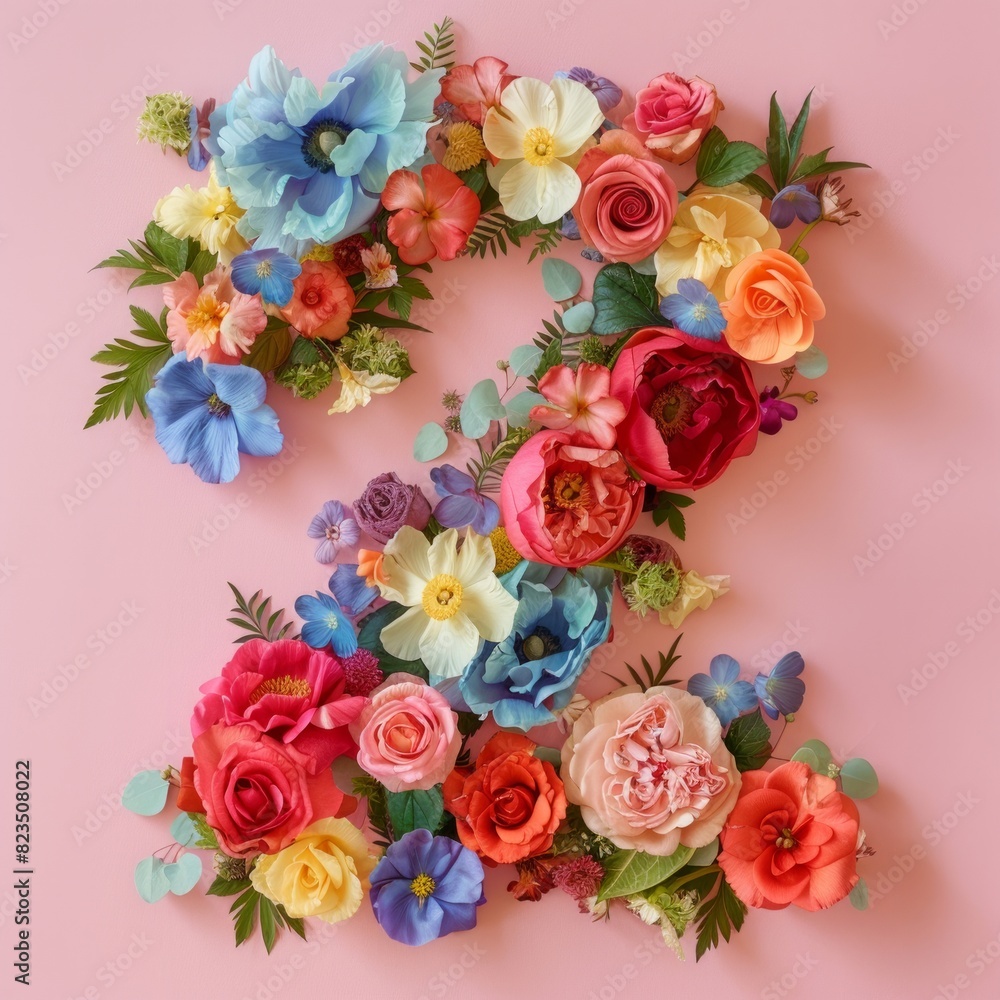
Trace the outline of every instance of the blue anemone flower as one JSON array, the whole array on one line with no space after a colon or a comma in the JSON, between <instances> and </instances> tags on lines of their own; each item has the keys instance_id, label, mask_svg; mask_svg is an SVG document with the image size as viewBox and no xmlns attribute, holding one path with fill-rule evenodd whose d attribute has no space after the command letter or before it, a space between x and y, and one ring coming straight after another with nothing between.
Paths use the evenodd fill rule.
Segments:
<instances>
[{"instance_id":1,"label":"blue anemone flower","mask_svg":"<svg viewBox=\"0 0 1000 1000\"><path fill-rule=\"evenodd\" d=\"M785 187L774 196L770 211L770 220L775 227L782 229L791 225L797 217L804 224L812 223L818 220L821 214L821 206L818 197L802 184L793 184Z\"/></svg>"},{"instance_id":2,"label":"blue anemone flower","mask_svg":"<svg viewBox=\"0 0 1000 1000\"><path fill-rule=\"evenodd\" d=\"M299 261L273 248L247 250L237 256L231 264L231 278L234 286L238 291L250 295L259 294L263 302L283 307L289 303L294 293L293 281L301 274L302 268Z\"/></svg>"},{"instance_id":3,"label":"blue anemone flower","mask_svg":"<svg viewBox=\"0 0 1000 1000\"><path fill-rule=\"evenodd\" d=\"M754 681L755 691L759 698L763 709L770 718L776 720L780 715L787 716L792 715L801 708L806 686L799 676L804 668L804 660L799 652L793 651L783 656L774 666L768 675L759 672Z\"/></svg>"},{"instance_id":4,"label":"blue anemone flower","mask_svg":"<svg viewBox=\"0 0 1000 1000\"><path fill-rule=\"evenodd\" d=\"M739 679L740 665L733 657L722 653L711 660L708 674L698 673L689 678L687 688L689 692L701 698L714 711L724 728L742 714L752 711L756 707L758 699L752 683Z\"/></svg>"},{"instance_id":5,"label":"blue anemone flower","mask_svg":"<svg viewBox=\"0 0 1000 1000\"><path fill-rule=\"evenodd\" d=\"M275 411L264 403L266 383L262 374L249 366L207 363L201 358L190 360L182 353L174 356L157 374L155 384L146 394L145 401L154 420L157 440L172 463L187 463L204 482L216 483L233 481L240 468L239 453L271 457L281 451L283 440Z\"/></svg>"},{"instance_id":6,"label":"blue anemone flower","mask_svg":"<svg viewBox=\"0 0 1000 1000\"><path fill-rule=\"evenodd\" d=\"M712 341L719 341L726 326L726 322L716 298L700 280L692 278L683 278L677 282L677 293L668 295L661 300L660 313L672 323L674 327L689 335Z\"/></svg>"},{"instance_id":7,"label":"blue anemone flower","mask_svg":"<svg viewBox=\"0 0 1000 1000\"><path fill-rule=\"evenodd\" d=\"M434 510L434 516L444 528L459 528L471 526L473 531L481 535L489 535L499 524L500 511L496 502L479 492L473 477L448 464L431 470L431 477L440 500Z\"/></svg>"},{"instance_id":8,"label":"blue anemone flower","mask_svg":"<svg viewBox=\"0 0 1000 1000\"><path fill-rule=\"evenodd\" d=\"M352 623L335 599L327 594L316 592L315 597L308 595L301 596L295 601L294 608L296 613L303 620L302 639L310 646L316 649L325 649L330 646L338 657L348 657L358 649L357 637Z\"/></svg>"},{"instance_id":9,"label":"blue anemone flower","mask_svg":"<svg viewBox=\"0 0 1000 1000\"><path fill-rule=\"evenodd\" d=\"M297 258L313 242L328 243L362 229L380 209L379 195L392 171L412 165L423 153L443 70L428 70L410 83L407 56L388 47L376 44L354 53L344 67L319 88L285 65L268 45L252 59L247 79L237 87L230 100L211 115L211 135L206 144L213 154L219 183L229 186L238 204L246 210L237 228L259 248L275 247Z\"/></svg>"}]
</instances>

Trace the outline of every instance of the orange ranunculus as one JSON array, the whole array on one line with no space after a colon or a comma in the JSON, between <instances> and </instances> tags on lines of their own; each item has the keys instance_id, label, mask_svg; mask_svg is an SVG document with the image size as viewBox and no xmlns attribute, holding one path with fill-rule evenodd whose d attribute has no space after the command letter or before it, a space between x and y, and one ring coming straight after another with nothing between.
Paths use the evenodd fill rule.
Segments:
<instances>
[{"instance_id":1,"label":"orange ranunculus","mask_svg":"<svg viewBox=\"0 0 1000 1000\"><path fill-rule=\"evenodd\" d=\"M410 265L424 264L436 256L442 260L452 260L463 250L479 219L480 205L478 197L456 175L439 164L431 164L423 167L419 176L411 170L397 170L391 174L381 195L383 207L393 212L387 227L388 238L398 249L400 259Z\"/></svg>"},{"instance_id":2,"label":"orange ranunculus","mask_svg":"<svg viewBox=\"0 0 1000 1000\"><path fill-rule=\"evenodd\" d=\"M789 762L771 772L751 771L743 773L741 794L720 835L721 851L718 862L736 895L750 906L776 909L794 905L810 911L827 908L847 896L857 882L856 857L859 817L853 801L837 790L835 780L814 772L803 762Z\"/></svg>"},{"instance_id":3,"label":"orange ranunculus","mask_svg":"<svg viewBox=\"0 0 1000 1000\"><path fill-rule=\"evenodd\" d=\"M748 360L765 363L782 363L813 344L814 322L825 316L825 307L805 270L797 260L780 249L765 249L747 256L730 271L725 284L726 301L720 305L728 324L725 333L726 339L735 352Z\"/></svg>"},{"instance_id":4,"label":"orange ranunculus","mask_svg":"<svg viewBox=\"0 0 1000 1000\"><path fill-rule=\"evenodd\" d=\"M355 303L355 294L340 268L335 262L307 259L302 264L301 274L293 281L293 297L281 311L281 315L300 333L309 338L321 337L328 340L335 340L347 333L349 320Z\"/></svg>"},{"instance_id":5,"label":"orange ranunculus","mask_svg":"<svg viewBox=\"0 0 1000 1000\"><path fill-rule=\"evenodd\" d=\"M498 733L487 742L477 758L475 770L457 769L446 779L443 789L446 808L456 817L458 834L462 843L485 859L497 863L512 863L541 854L551 848L554 833L566 815L567 801L563 784L552 765L533 756L536 744L520 734Z\"/></svg>"}]
</instances>

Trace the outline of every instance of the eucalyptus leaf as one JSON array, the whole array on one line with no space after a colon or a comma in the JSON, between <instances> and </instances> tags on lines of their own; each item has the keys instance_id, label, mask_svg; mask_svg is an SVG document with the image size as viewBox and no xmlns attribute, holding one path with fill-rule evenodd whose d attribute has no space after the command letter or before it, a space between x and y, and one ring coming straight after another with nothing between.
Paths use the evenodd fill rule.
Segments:
<instances>
[{"instance_id":1,"label":"eucalyptus leaf","mask_svg":"<svg viewBox=\"0 0 1000 1000\"><path fill-rule=\"evenodd\" d=\"M658 856L635 850L621 850L611 855L604 863L606 874L598 892L597 901L601 902L609 899L632 895L659 884L685 865L694 853L694 849L681 846L670 856Z\"/></svg>"},{"instance_id":2,"label":"eucalyptus leaf","mask_svg":"<svg viewBox=\"0 0 1000 1000\"><path fill-rule=\"evenodd\" d=\"M196 886L201 878L203 867L201 858L197 855L192 853L185 853L179 857L175 863L164 865L163 873L168 882L171 892L178 896L186 894Z\"/></svg>"},{"instance_id":3,"label":"eucalyptus leaf","mask_svg":"<svg viewBox=\"0 0 1000 1000\"><path fill-rule=\"evenodd\" d=\"M555 301L560 302L570 299L578 294L582 285L582 275L576 267L566 261L556 258L546 258L542 264L542 277L545 290Z\"/></svg>"},{"instance_id":4,"label":"eucalyptus leaf","mask_svg":"<svg viewBox=\"0 0 1000 1000\"><path fill-rule=\"evenodd\" d=\"M533 344L516 346L511 352L509 362L514 375L521 377L533 374L539 362L542 352L541 348Z\"/></svg>"},{"instance_id":5,"label":"eucalyptus leaf","mask_svg":"<svg viewBox=\"0 0 1000 1000\"><path fill-rule=\"evenodd\" d=\"M853 758L846 761L840 770L840 776L844 793L853 799L864 799L873 796L878 790L879 784L876 772L871 764L863 758Z\"/></svg>"},{"instance_id":6,"label":"eucalyptus leaf","mask_svg":"<svg viewBox=\"0 0 1000 1000\"><path fill-rule=\"evenodd\" d=\"M791 761L801 761L807 763L816 773L828 774L830 765L833 760L832 753L827 745L819 740L807 740L791 757Z\"/></svg>"},{"instance_id":7,"label":"eucalyptus leaf","mask_svg":"<svg viewBox=\"0 0 1000 1000\"><path fill-rule=\"evenodd\" d=\"M859 878L859 880L852 889L849 895L850 904L856 909L862 911L867 909L869 904L869 892L867 884L863 878Z\"/></svg>"},{"instance_id":8,"label":"eucalyptus leaf","mask_svg":"<svg viewBox=\"0 0 1000 1000\"><path fill-rule=\"evenodd\" d=\"M460 421L463 434L470 439L478 439L487 433L492 421L503 419L506 414L505 408L500 400L497 385L492 379L484 379L475 384L465 398L460 411Z\"/></svg>"},{"instance_id":9,"label":"eucalyptus leaf","mask_svg":"<svg viewBox=\"0 0 1000 1000\"><path fill-rule=\"evenodd\" d=\"M195 846L200 838L199 832L188 813L180 813L171 824L170 834L178 844L184 847Z\"/></svg>"},{"instance_id":10,"label":"eucalyptus leaf","mask_svg":"<svg viewBox=\"0 0 1000 1000\"><path fill-rule=\"evenodd\" d=\"M134 872L134 880L135 886L141 898L148 903L154 903L166 896L170 890L170 883L164 871L166 866L160 858L154 857L148 857L138 863Z\"/></svg>"},{"instance_id":11,"label":"eucalyptus leaf","mask_svg":"<svg viewBox=\"0 0 1000 1000\"><path fill-rule=\"evenodd\" d=\"M170 785L163 777L160 770L148 770L137 773L127 784L122 795L122 805L131 812L144 816L151 816L160 813L165 806Z\"/></svg>"},{"instance_id":12,"label":"eucalyptus leaf","mask_svg":"<svg viewBox=\"0 0 1000 1000\"><path fill-rule=\"evenodd\" d=\"M413 451L414 458L418 461L424 462L431 461L443 455L449 445L447 433L439 423L429 422L423 426L417 434L414 442Z\"/></svg>"},{"instance_id":13,"label":"eucalyptus leaf","mask_svg":"<svg viewBox=\"0 0 1000 1000\"><path fill-rule=\"evenodd\" d=\"M810 379L820 378L828 372L828 360L825 354L817 347L813 345L797 355L795 359L796 371L805 378Z\"/></svg>"},{"instance_id":14,"label":"eucalyptus leaf","mask_svg":"<svg viewBox=\"0 0 1000 1000\"><path fill-rule=\"evenodd\" d=\"M530 411L533 407L545 403L544 397L534 390L524 390L510 399L506 405L507 422L510 427L518 428L526 426L530 419Z\"/></svg>"},{"instance_id":15,"label":"eucalyptus leaf","mask_svg":"<svg viewBox=\"0 0 1000 1000\"><path fill-rule=\"evenodd\" d=\"M590 330L596 313L593 303L589 301L582 301L566 310L562 316L563 325L567 332L578 335L585 334Z\"/></svg>"}]
</instances>

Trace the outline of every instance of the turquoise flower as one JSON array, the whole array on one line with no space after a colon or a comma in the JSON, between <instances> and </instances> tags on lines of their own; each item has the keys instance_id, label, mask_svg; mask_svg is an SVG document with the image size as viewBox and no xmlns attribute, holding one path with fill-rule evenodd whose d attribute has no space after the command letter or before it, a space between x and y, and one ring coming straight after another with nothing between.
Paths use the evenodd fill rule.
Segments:
<instances>
[{"instance_id":1,"label":"turquoise flower","mask_svg":"<svg viewBox=\"0 0 1000 1000\"><path fill-rule=\"evenodd\" d=\"M248 78L236 88L230 101L211 114L211 135L206 144L213 154L219 183L229 186L238 204L247 211L237 228L259 248L273 247L298 258L313 243L328 243L362 229L379 209L379 195L392 171L412 165L423 153L442 70L426 71L414 83L407 83L408 64L405 55L380 44L359 51L319 89L281 61L271 47L265 47L251 62Z\"/></svg>"}]
</instances>

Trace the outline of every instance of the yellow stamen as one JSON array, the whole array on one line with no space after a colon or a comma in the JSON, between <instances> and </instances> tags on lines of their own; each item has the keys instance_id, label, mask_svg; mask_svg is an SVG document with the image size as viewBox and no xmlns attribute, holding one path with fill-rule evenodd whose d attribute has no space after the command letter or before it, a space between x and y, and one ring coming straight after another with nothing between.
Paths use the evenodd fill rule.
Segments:
<instances>
[{"instance_id":1,"label":"yellow stamen","mask_svg":"<svg viewBox=\"0 0 1000 1000\"><path fill-rule=\"evenodd\" d=\"M424 588L422 598L422 606L426 614L431 618L437 621L446 621L458 613L462 603L463 586L455 577L448 574L439 574L431 579Z\"/></svg>"},{"instance_id":2,"label":"yellow stamen","mask_svg":"<svg viewBox=\"0 0 1000 1000\"><path fill-rule=\"evenodd\" d=\"M446 137L447 148L441 162L445 168L454 172L470 169L480 163L487 154L480 130L470 122L456 122L448 129Z\"/></svg>"},{"instance_id":3,"label":"yellow stamen","mask_svg":"<svg viewBox=\"0 0 1000 1000\"><path fill-rule=\"evenodd\" d=\"M590 502L591 490L582 473L560 472L552 480L551 491L548 497L542 498L547 502L547 506L566 510L570 510L589 507Z\"/></svg>"},{"instance_id":4,"label":"yellow stamen","mask_svg":"<svg viewBox=\"0 0 1000 1000\"><path fill-rule=\"evenodd\" d=\"M422 901L431 895L434 891L436 887L436 883L434 879L425 873L421 873L412 880L410 884L410 891Z\"/></svg>"},{"instance_id":5,"label":"yellow stamen","mask_svg":"<svg viewBox=\"0 0 1000 1000\"><path fill-rule=\"evenodd\" d=\"M211 293L204 293L199 296L194 307L186 317L186 324L190 333L194 335L201 335L207 338L210 343L214 343L221 327L222 321L229 309L229 303L219 302Z\"/></svg>"},{"instance_id":6,"label":"yellow stamen","mask_svg":"<svg viewBox=\"0 0 1000 1000\"><path fill-rule=\"evenodd\" d=\"M256 687L249 696L250 703L255 704L268 694L305 698L311 694L311 686L305 679L293 677L289 675L269 678Z\"/></svg>"},{"instance_id":7,"label":"yellow stamen","mask_svg":"<svg viewBox=\"0 0 1000 1000\"><path fill-rule=\"evenodd\" d=\"M554 138L549 130L543 127L533 127L526 132L523 142L524 158L530 165L538 167L547 165L555 158L554 143Z\"/></svg>"},{"instance_id":8,"label":"yellow stamen","mask_svg":"<svg viewBox=\"0 0 1000 1000\"><path fill-rule=\"evenodd\" d=\"M509 539L506 529L502 526L498 526L491 533L489 537L495 556L495 573L500 576L510 571L522 561L522 557L514 548Z\"/></svg>"}]
</instances>

